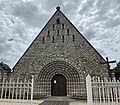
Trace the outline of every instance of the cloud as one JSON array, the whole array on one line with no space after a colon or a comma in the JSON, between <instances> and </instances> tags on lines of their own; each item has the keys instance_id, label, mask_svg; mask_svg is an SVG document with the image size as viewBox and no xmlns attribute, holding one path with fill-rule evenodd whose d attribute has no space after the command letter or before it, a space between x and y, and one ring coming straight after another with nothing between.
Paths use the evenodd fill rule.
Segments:
<instances>
[{"instance_id":1,"label":"cloud","mask_svg":"<svg viewBox=\"0 0 120 105\"><path fill-rule=\"evenodd\" d=\"M39 11L37 6L36 6L31 2L20 2L20 3L16 5L12 8L13 12L13 15L19 18L20 20L21 18L26 25L27 23L27 26L35 27L39 27L45 23L47 19L48 18L44 18L47 17L47 14L44 13Z\"/></svg>"},{"instance_id":2,"label":"cloud","mask_svg":"<svg viewBox=\"0 0 120 105\"><path fill-rule=\"evenodd\" d=\"M96 33L95 32L92 28L88 28L90 29L85 30L84 35L88 40L90 40L94 38Z\"/></svg>"},{"instance_id":3,"label":"cloud","mask_svg":"<svg viewBox=\"0 0 120 105\"><path fill-rule=\"evenodd\" d=\"M44 9L48 12L49 11L56 10L54 9L58 6L63 7L63 1L61 0L55 0L53 1L45 0L45 2L43 2L42 7Z\"/></svg>"},{"instance_id":4,"label":"cloud","mask_svg":"<svg viewBox=\"0 0 120 105\"><path fill-rule=\"evenodd\" d=\"M33 17L38 10L38 8L32 4L28 2L24 2L26 3L22 2L19 4L15 5L15 7L13 7L13 14L16 16L18 16L22 18L33 18Z\"/></svg>"},{"instance_id":5,"label":"cloud","mask_svg":"<svg viewBox=\"0 0 120 105\"><path fill-rule=\"evenodd\" d=\"M104 50L96 48L96 49L100 54L104 55L105 58L107 54Z\"/></svg>"},{"instance_id":6,"label":"cloud","mask_svg":"<svg viewBox=\"0 0 120 105\"><path fill-rule=\"evenodd\" d=\"M12 67L14 66L14 65L27 48L37 35L44 26L48 21L52 15L56 10L56 7L59 6L61 7L61 10L80 31L88 40L98 51L104 58L107 56L111 59L115 59L120 62L120 55L119 57L120 49L119 51L120 45L120 11L119 13L120 7L120 0L71 0L67 1L59 0L20 0L22 1L16 0L4 0L4 2L2 1L0 5L0 56L0 61L7 63Z\"/></svg>"},{"instance_id":7,"label":"cloud","mask_svg":"<svg viewBox=\"0 0 120 105\"><path fill-rule=\"evenodd\" d=\"M119 16L115 18L111 18L106 21L105 26L106 28L110 28L115 27L120 25L120 16Z\"/></svg>"},{"instance_id":8,"label":"cloud","mask_svg":"<svg viewBox=\"0 0 120 105\"><path fill-rule=\"evenodd\" d=\"M93 0L89 0L83 3L81 8L79 12L80 15L85 15L83 14L89 13L89 12L91 8L92 7L93 7L94 0L92 1Z\"/></svg>"},{"instance_id":9,"label":"cloud","mask_svg":"<svg viewBox=\"0 0 120 105\"><path fill-rule=\"evenodd\" d=\"M120 15L120 11L119 13L118 7L120 10L120 2L119 4L117 0L113 1L105 0L98 0L95 5L97 9L97 12L95 14L96 18L95 16L95 21L93 22L97 22L100 21L98 22L104 21L106 28L108 27L109 29L112 24L113 24L113 25L117 25L120 23L116 24L117 19L113 19L116 17L119 17ZM112 22L112 23L111 25L110 23Z\"/></svg>"}]
</instances>

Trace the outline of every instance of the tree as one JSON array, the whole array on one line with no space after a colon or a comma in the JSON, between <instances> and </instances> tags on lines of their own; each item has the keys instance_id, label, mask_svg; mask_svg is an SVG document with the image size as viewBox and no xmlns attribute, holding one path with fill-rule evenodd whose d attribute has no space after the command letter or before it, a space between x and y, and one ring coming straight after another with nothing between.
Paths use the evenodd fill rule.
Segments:
<instances>
[{"instance_id":1,"label":"tree","mask_svg":"<svg viewBox=\"0 0 120 105\"><path fill-rule=\"evenodd\" d=\"M120 62L118 63L117 64L117 65L114 69L115 76L116 80L120 80Z\"/></svg>"}]
</instances>

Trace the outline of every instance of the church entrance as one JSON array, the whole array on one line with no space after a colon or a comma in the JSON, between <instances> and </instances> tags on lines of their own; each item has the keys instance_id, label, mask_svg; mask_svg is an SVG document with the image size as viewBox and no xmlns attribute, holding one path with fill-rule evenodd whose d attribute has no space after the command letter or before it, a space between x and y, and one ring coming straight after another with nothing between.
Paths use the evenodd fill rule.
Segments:
<instances>
[{"instance_id":1,"label":"church entrance","mask_svg":"<svg viewBox=\"0 0 120 105\"><path fill-rule=\"evenodd\" d=\"M55 74L57 75L54 75L51 81L51 96L66 96L67 95L66 84L66 80L65 76L64 76L60 74Z\"/></svg>"},{"instance_id":2,"label":"church entrance","mask_svg":"<svg viewBox=\"0 0 120 105\"><path fill-rule=\"evenodd\" d=\"M80 83L80 78L78 73L76 69L70 64L64 61L53 61L45 65L39 73L38 76L36 85L36 89L38 96L40 93L40 96L67 96L72 97L70 96L77 95L77 97L80 93L80 86L83 86Z\"/></svg>"}]
</instances>

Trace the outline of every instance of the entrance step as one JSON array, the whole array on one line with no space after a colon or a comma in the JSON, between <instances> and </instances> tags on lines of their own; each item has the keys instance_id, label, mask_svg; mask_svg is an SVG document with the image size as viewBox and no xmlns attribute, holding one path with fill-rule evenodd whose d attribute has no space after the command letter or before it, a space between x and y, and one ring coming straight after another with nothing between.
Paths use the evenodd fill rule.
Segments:
<instances>
[{"instance_id":1,"label":"entrance step","mask_svg":"<svg viewBox=\"0 0 120 105\"><path fill-rule=\"evenodd\" d=\"M39 104L40 105L69 105L69 102L67 101L45 101Z\"/></svg>"},{"instance_id":2,"label":"entrance step","mask_svg":"<svg viewBox=\"0 0 120 105\"><path fill-rule=\"evenodd\" d=\"M70 99L69 97L61 96L60 97L56 96L52 96L44 99L46 101L74 101L76 99Z\"/></svg>"}]
</instances>

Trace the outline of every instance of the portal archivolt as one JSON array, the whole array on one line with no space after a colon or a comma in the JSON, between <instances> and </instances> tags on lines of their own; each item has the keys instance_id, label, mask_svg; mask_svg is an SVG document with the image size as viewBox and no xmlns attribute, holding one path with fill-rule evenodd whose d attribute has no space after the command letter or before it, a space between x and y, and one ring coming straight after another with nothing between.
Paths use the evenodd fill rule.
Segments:
<instances>
[{"instance_id":1,"label":"portal archivolt","mask_svg":"<svg viewBox=\"0 0 120 105\"><path fill-rule=\"evenodd\" d=\"M51 81L54 75L59 74L63 75L64 77L65 75L66 80L67 96L79 95L77 94L79 94L80 78L78 73L76 69L70 64L64 61L54 61L47 64L47 65L43 67L43 68L40 72L38 76L37 82L36 85L37 89L36 91L39 95L44 96L50 96L51 94Z\"/></svg>"}]
</instances>

